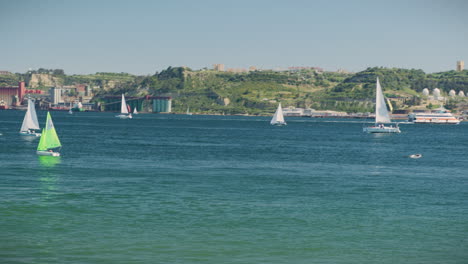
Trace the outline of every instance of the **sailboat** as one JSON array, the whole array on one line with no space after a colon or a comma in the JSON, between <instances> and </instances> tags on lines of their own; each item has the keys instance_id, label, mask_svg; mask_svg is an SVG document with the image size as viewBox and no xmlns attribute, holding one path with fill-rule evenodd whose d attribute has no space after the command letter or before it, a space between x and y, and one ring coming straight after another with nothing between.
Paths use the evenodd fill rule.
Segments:
<instances>
[{"instance_id":1,"label":"sailboat","mask_svg":"<svg viewBox=\"0 0 468 264\"><path fill-rule=\"evenodd\" d=\"M278 107L270 123L272 125L280 126L287 125L287 124L284 120L283 112L282 110L281 103L279 103Z\"/></svg>"},{"instance_id":2,"label":"sailboat","mask_svg":"<svg viewBox=\"0 0 468 264\"><path fill-rule=\"evenodd\" d=\"M60 151L61 145L61 144L57 134L54 126L49 112L47 112L46 124L44 129L42 131L42 135L39 142L36 153L41 156L60 156L59 149Z\"/></svg>"},{"instance_id":3,"label":"sailboat","mask_svg":"<svg viewBox=\"0 0 468 264\"><path fill-rule=\"evenodd\" d=\"M189 107L188 106L186 114L188 115L192 115L193 114L189 111Z\"/></svg>"},{"instance_id":4,"label":"sailboat","mask_svg":"<svg viewBox=\"0 0 468 264\"><path fill-rule=\"evenodd\" d=\"M23 121L20 131L20 135L29 136L33 136L37 137L41 136L41 134L34 131L40 129L39 124L36 113L34 103L32 100L28 98L28 107L25 115Z\"/></svg>"},{"instance_id":5,"label":"sailboat","mask_svg":"<svg viewBox=\"0 0 468 264\"><path fill-rule=\"evenodd\" d=\"M391 125L386 127L385 124L391 123L390 115L386 105L384 96L378 79L377 77L376 86L376 96L375 119L375 125L373 126L363 128L363 131L369 133L401 133L397 123L395 126Z\"/></svg>"},{"instance_id":6,"label":"sailboat","mask_svg":"<svg viewBox=\"0 0 468 264\"><path fill-rule=\"evenodd\" d=\"M73 114L72 105L71 101L70 103L70 107L68 112L69 114Z\"/></svg>"},{"instance_id":7,"label":"sailboat","mask_svg":"<svg viewBox=\"0 0 468 264\"><path fill-rule=\"evenodd\" d=\"M134 115L138 114L137 107L135 107L133 113Z\"/></svg>"},{"instance_id":8,"label":"sailboat","mask_svg":"<svg viewBox=\"0 0 468 264\"><path fill-rule=\"evenodd\" d=\"M122 94L121 105L121 113L122 114L115 116L122 119L131 119L133 114L129 113L127 105L125 99L124 94Z\"/></svg>"}]
</instances>

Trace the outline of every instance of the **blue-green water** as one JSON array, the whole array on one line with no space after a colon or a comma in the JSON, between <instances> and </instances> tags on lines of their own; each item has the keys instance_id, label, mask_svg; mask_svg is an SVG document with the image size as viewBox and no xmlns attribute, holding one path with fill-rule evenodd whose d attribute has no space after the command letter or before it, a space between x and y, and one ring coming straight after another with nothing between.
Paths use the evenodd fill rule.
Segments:
<instances>
[{"instance_id":1,"label":"blue-green water","mask_svg":"<svg viewBox=\"0 0 468 264\"><path fill-rule=\"evenodd\" d=\"M63 146L61 158L39 157L34 153L39 139L27 140L18 135L24 111L0 111L0 251L0 263L468 263L468 123L456 126L416 125L401 125L402 133L397 135L370 135L362 133L363 121L289 118L287 127L271 127L267 117L197 116L173 115L138 115L132 120L120 120L110 113L78 113L52 112L52 117ZM408 154L423 153L422 159L409 159ZM39 111L39 119L44 123L45 113Z\"/></svg>"}]
</instances>

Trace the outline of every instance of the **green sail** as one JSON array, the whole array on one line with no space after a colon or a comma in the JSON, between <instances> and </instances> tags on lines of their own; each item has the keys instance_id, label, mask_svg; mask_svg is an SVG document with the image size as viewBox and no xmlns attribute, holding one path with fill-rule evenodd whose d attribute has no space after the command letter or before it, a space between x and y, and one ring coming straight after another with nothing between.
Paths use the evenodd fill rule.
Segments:
<instances>
[{"instance_id":1,"label":"green sail","mask_svg":"<svg viewBox=\"0 0 468 264\"><path fill-rule=\"evenodd\" d=\"M42 130L42 134L39 142L37 150L43 151L46 150L61 147L61 144L57 134L54 126L49 112L48 111L47 115L45 128Z\"/></svg>"}]
</instances>

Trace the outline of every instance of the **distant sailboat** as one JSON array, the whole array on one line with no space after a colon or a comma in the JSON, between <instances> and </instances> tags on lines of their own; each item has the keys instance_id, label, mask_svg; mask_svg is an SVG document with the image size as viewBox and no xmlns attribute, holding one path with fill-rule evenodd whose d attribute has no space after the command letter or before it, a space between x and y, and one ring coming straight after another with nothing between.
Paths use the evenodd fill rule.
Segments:
<instances>
[{"instance_id":1,"label":"distant sailboat","mask_svg":"<svg viewBox=\"0 0 468 264\"><path fill-rule=\"evenodd\" d=\"M397 123L394 127L393 125L387 126L383 125L386 124L391 123L390 115L386 105L384 96L378 79L377 77L376 86L376 96L375 119L375 125L370 127L363 128L363 131L369 133L401 133Z\"/></svg>"},{"instance_id":2,"label":"distant sailboat","mask_svg":"<svg viewBox=\"0 0 468 264\"><path fill-rule=\"evenodd\" d=\"M287 125L287 124L284 119L283 113L281 105L281 103L279 103L278 107L270 123L272 125L280 126Z\"/></svg>"},{"instance_id":3,"label":"distant sailboat","mask_svg":"<svg viewBox=\"0 0 468 264\"><path fill-rule=\"evenodd\" d=\"M37 148L37 155L44 156L60 156L60 155L59 151L62 145L61 144L57 134L49 112L47 112L46 124L44 129L42 131L42 135Z\"/></svg>"},{"instance_id":4,"label":"distant sailboat","mask_svg":"<svg viewBox=\"0 0 468 264\"><path fill-rule=\"evenodd\" d=\"M39 124L36 113L34 103L31 99L28 99L28 107L25 115L23 121L20 131L20 135L29 136L33 136L37 137L41 136L41 134L34 131L40 129Z\"/></svg>"},{"instance_id":5,"label":"distant sailboat","mask_svg":"<svg viewBox=\"0 0 468 264\"><path fill-rule=\"evenodd\" d=\"M70 108L68 112L69 114L73 114L72 106L72 102L70 102Z\"/></svg>"},{"instance_id":6,"label":"distant sailboat","mask_svg":"<svg viewBox=\"0 0 468 264\"><path fill-rule=\"evenodd\" d=\"M188 115L192 115L193 114L189 111L189 107L188 106L186 114Z\"/></svg>"},{"instance_id":7,"label":"distant sailboat","mask_svg":"<svg viewBox=\"0 0 468 264\"><path fill-rule=\"evenodd\" d=\"M133 114L129 113L127 105L125 99L124 94L122 94L121 105L121 113L122 114L115 116L122 119L131 119Z\"/></svg>"},{"instance_id":8,"label":"distant sailboat","mask_svg":"<svg viewBox=\"0 0 468 264\"><path fill-rule=\"evenodd\" d=\"M134 115L138 114L137 107L135 107L133 113Z\"/></svg>"}]
</instances>

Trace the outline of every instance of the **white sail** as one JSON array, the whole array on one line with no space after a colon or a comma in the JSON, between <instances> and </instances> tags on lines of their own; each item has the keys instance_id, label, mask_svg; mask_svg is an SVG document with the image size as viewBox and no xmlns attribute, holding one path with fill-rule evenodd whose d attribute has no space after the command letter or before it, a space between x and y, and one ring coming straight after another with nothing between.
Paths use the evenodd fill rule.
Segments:
<instances>
[{"instance_id":1,"label":"white sail","mask_svg":"<svg viewBox=\"0 0 468 264\"><path fill-rule=\"evenodd\" d=\"M378 77L377 79L376 86L376 99L375 118L375 122L378 123L391 123L390 115L385 103L385 99L379 81Z\"/></svg>"},{"instance_id":2,"label":"white sail","mask_svg":"<svg viewBox=\"0 0 468 264\"><path fill-rule=\"evenodd\" d=\"M138 114L137 107L135 107L133 113L134 114Z\"/></svg>"},{"instance_id":3,"label":"white sail","mask_svg":"<svg viewBox=\"0 0 468 264\"><path fill-rule=\"evenodd\" d=\"M28 99L28 107L25 116L23 120L22 126L20 130L20 132L26 132L30 129L40 129L39 124L37 117L37 115L35 109L34 104L31 99Z\"/></svg>"},{"instance_id":4,"label":"white sail","mask_svg":"<svg viewBox=\"0 0 468 264\"><path fill-rule=\"evenodd\" d=\"M124 94L122 94L121 110L121 113L124 114L128 114L128 111L127 106L125 100Z\"/></svg>"},{"instance_id":5,"label":"white sail","mask_svg":"<svg viewBox=\"0 0 468 264\"><path fill-rule=\"evenodd\" d=\"M284 119L283 113L282 110L281 103L279 103L278 107L270 123L270 124L274 125L275 124L285 124Z\"/></svg>"}]
</instances>

